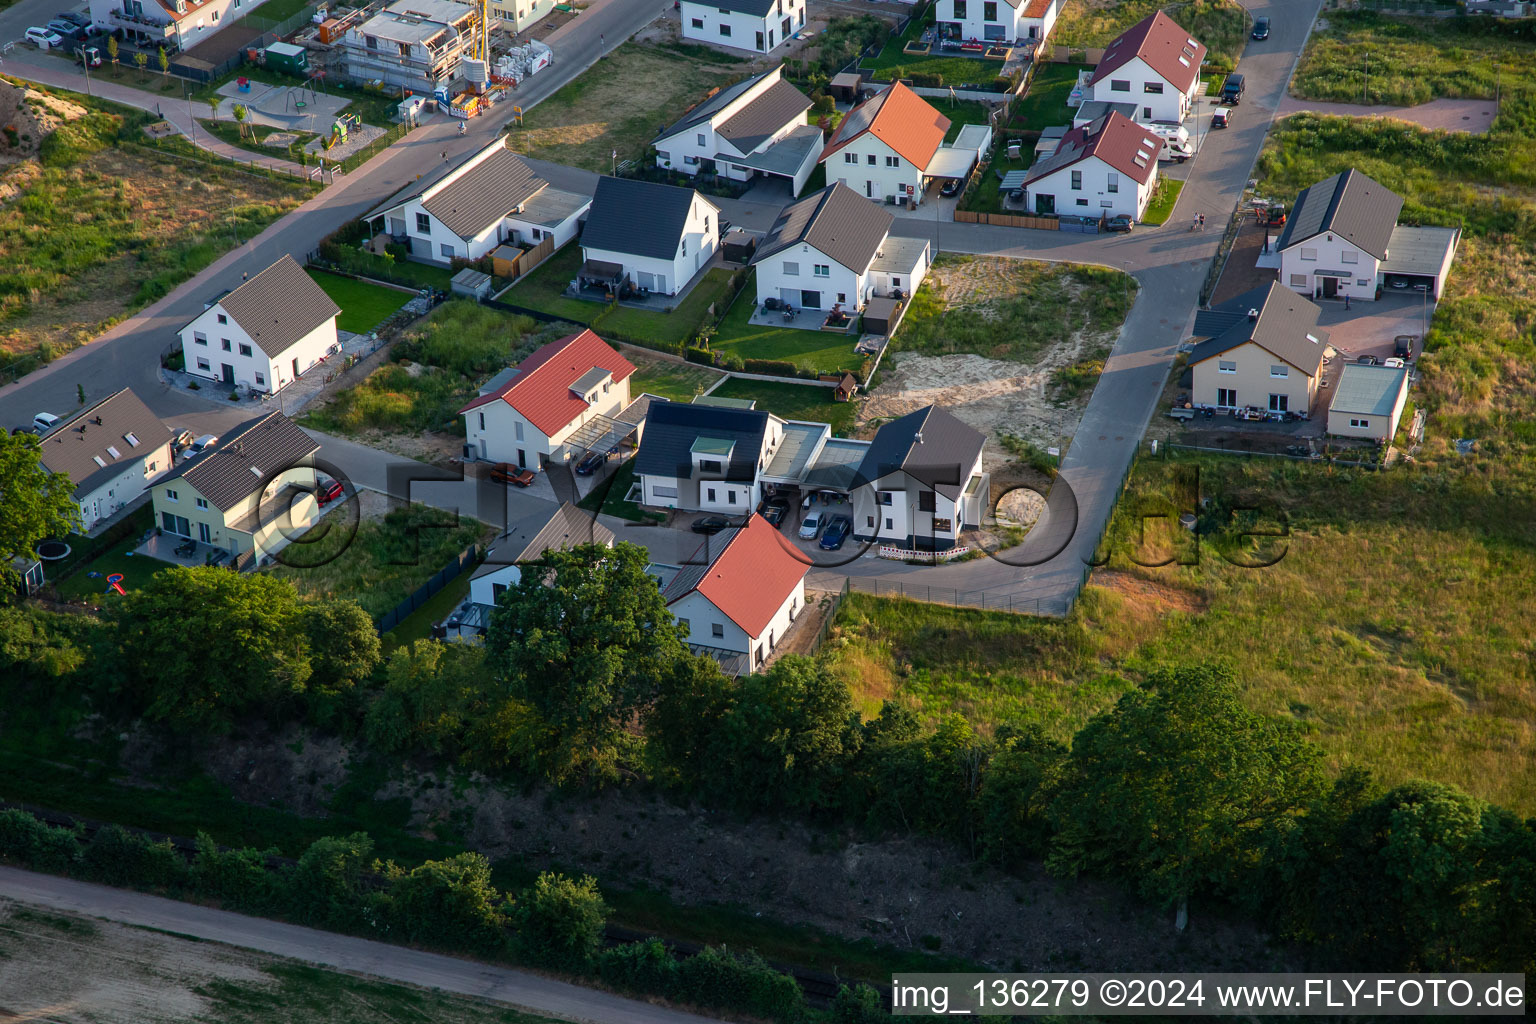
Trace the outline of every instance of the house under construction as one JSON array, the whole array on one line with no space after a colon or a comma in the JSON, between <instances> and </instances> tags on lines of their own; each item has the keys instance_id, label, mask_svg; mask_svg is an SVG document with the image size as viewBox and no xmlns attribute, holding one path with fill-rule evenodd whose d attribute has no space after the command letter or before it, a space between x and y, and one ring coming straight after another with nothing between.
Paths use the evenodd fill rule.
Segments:
<instances>
[{"instance_id":1,"label":"house under construction","mask_svg":"<svg viewBox=\"0 0 1536 1024\"><path fill-rule=\"evenodd\" d=\"M432 94L441 89L449 89L466 74L461 62L477 55L477 44L483 37L481 7L452 0L396 0L379 13L347 29L343 43L349 78L361 81L380 81L418 93Z\"/></svg>"}]
</instances>

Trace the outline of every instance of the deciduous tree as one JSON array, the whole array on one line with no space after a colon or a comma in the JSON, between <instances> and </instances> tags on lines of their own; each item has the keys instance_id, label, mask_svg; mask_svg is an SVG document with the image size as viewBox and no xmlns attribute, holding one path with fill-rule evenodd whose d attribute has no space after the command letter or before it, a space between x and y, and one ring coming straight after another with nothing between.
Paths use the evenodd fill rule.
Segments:
<instances>
[{"instance_id":1,"label":"deciduous tree","mask_svg":"<svg viewBox=\"0 0 1536 1024\"><path fill-rule=\"evenodd\" d=\"M0 594L7 595L20 584L20 574L11 561L12 556L34 559L38 543L47 538L63 536L80 524L80 512L71 495L74 486L67 475L49 473L41 464L38 440L33 434L0 434Z\"/></svg>"},{"instance_id":2,"label":"deciduous tree","mask_svg":"<svg viewBox=\"0 0 1536 1024\"><path fill-rule=\"evenodd\" d=\"M519 893L512 914L519 949L525 958L544 966L573 971L583 970L591 963L601 945L608 909L592 877L570 878L557 873L545 872L540 874L533 885Z\"/></svg>"}]
</instances>

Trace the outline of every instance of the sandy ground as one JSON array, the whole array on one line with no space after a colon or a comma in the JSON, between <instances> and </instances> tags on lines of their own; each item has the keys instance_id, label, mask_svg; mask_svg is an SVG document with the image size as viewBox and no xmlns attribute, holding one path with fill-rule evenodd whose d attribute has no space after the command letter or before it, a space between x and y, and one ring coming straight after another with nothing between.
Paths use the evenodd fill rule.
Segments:
<instances>
[{"instance_id":1,"label":"sandy ground","mask_svg":"<svg viewBox=\"0 0 1536 1024\"><path fill-rule=\"evenodd\" d=\"M62 122L79 118L87 112L84 108L65 99L45 94L36 90L0 81L0 125L15 131L17 142L12 146L8 136L0 136L0 166L7 165L29 160L36 154L42 140ZM0 191L0 198L9 199L14 193Z\"/></svg>"},{"instance_id":2,"label":"sandy ground","mask_svg":"<svg viewBox=\"0 0 1536 1024\"><path fill-rule=\"evenodd\" d=\"M1496 114L1496 104L1490 99L1441 98L1411 107L1354 104L1297 99L1287 95L1280 101L1276 116L1281 117L1300 112L1351 117L1379 116L1413 123L1433 130L1485 134L1489 131Z\"/></svg>"}]
</instances>

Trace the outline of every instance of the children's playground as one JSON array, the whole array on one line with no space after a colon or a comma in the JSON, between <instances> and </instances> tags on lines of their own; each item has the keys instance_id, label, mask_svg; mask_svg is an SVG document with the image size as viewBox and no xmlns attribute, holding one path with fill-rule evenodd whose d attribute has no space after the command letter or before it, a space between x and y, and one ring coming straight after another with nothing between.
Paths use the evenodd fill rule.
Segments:
<instances>
[{"instance_id":1,"label":"children's playground","mask_svg":"<svg viewBox=\"0 0 1536 1024\"><path fill-rule=\"evenodd\" d=\"M356 115L342 112L350 102L350 97L328 95L311 84L275 86L249 79L238 78L218 88L220 98L217 113L218 120L235 121L234 110L238 104L246 107L246 125L282 130L302 130L318 136L305 147L307 154L323 156L326 160L341 161L386 133L386 129L362 123Z\"/></svg>"}]
</instances>

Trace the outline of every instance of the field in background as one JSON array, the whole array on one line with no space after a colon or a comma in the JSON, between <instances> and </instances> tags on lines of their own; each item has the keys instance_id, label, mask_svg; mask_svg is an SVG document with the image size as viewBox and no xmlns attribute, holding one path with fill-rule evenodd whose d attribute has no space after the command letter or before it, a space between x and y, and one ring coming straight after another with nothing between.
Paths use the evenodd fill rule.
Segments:
<instances>
[{"instance_id":1,"label":"field in background","mask_svg":"<svg viewBox=\"0 0 1536 1024\"><path fill-rule=\"evenodd\" d=\"M1052 43L1081 49L1103 47L1124 31L1159 9L1163 9L1182 27L1207 47L1211 64L1228 71L1235 65L1247 40L1249 16L1235 0L1191 0L1187 3L1167 5L1156 0L1074 0L1065 5L1052 35Z\"/></svg>"}]
</instances>

